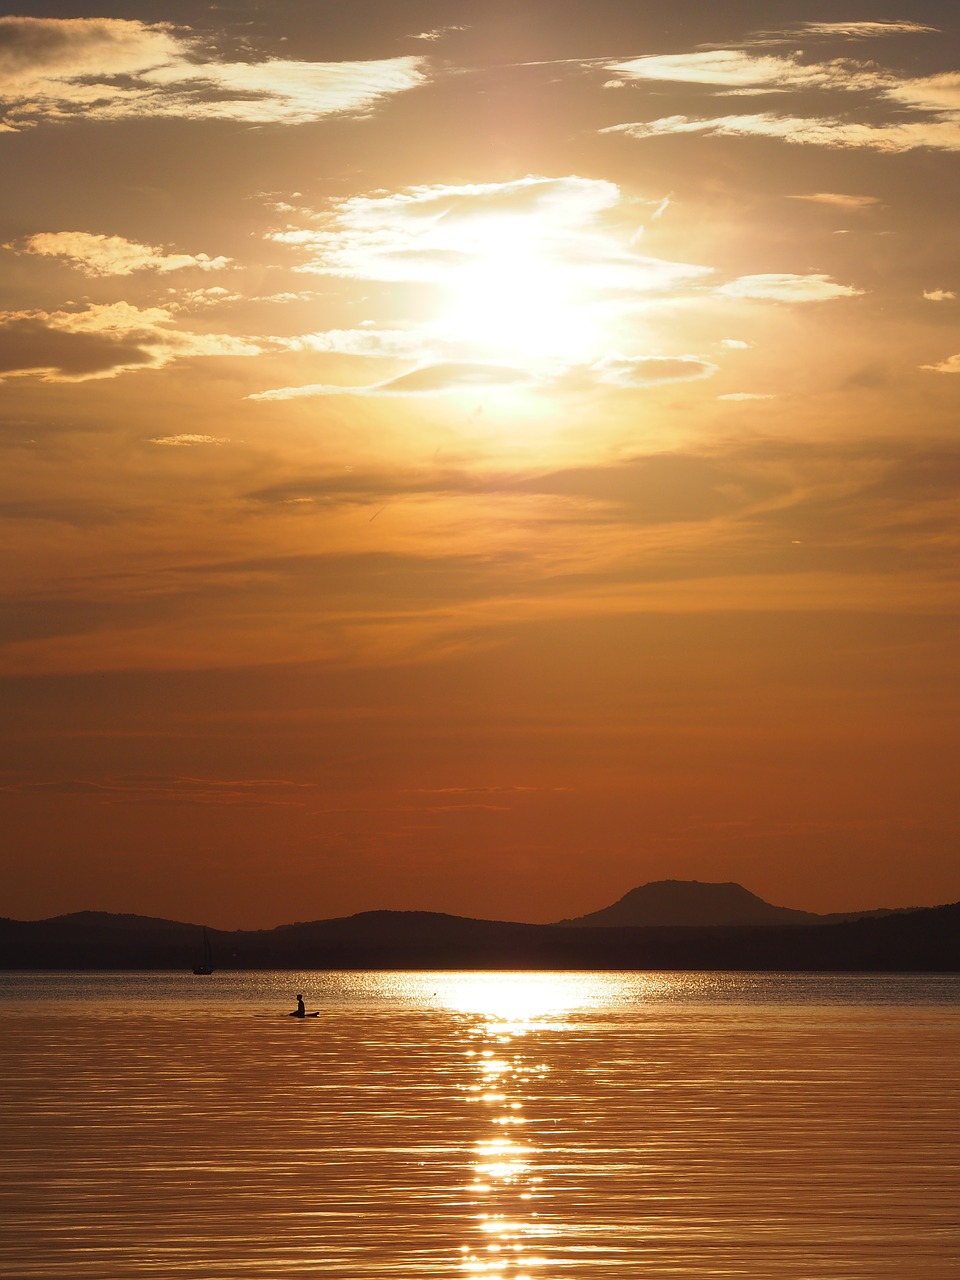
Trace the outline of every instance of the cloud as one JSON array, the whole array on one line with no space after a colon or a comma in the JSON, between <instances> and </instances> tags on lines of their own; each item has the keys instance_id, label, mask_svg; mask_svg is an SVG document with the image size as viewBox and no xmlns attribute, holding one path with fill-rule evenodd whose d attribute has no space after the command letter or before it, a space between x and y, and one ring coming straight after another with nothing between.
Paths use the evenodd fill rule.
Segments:
<instances>
[{"instance_id":1,"label":"cloud","mask_svg":"<svg viewBox=\"0 0 960 1280\"><path fill-rule=\"evenodd\" d=\"M423 329L400 330L390 329L364 328L347 330L330 330L300 335L287 341L290 349L383 358L413 358L422 355L428 337Z\"/></svg>"},{"instance_id":2,"label":"cloud","mask_svg":"<svg viewBox=\"0 0 960 1280\"><path fill-rule=\"evenodd\" d=\"M61 328L55 319L42 313L0 313L0 382L7 376L30 374L39 376L46 381L77 381L114 376L119 372L154 364L154 355L137 338L129 335L87 333Z\"/></svg>"},{"instance_id":3,"label":"cloud","mask_svg":"<svg viewBox=\"0 0 960 1280\"><path fill-rule=\"evenodd\" d=\"M413 89L426 81L418 58L403 57L379 61L320 63L274 60L258 63L182 65L144 73L144 79L162 87L162 108L149 113L202 120L220 119L242 122L294 124L305 123L336 114L368 115L382 99Z\"/></svg>"},{"instance_id":4,"label":"cloud","mask_svg":"<svg viewBox=\"0 0 960 1280\"><path fill-rule=\"evenodd\" d=\"M25 100L48 91L52 84L70 85L94 74L109 77L132 76L145 69L175 63L183 57L185 46L172 25L104 18L62 19L6 16L0 18L0 80L5 98Z\"/></svg>"},{"instance_id":5,"label":"cloud","mask_svg":"<svg viewBox=\"0 0 960 1280\"><path fill-rule=\"evenodd\" d=\"M456 268L468 268L486 255L491 239L508 237L516 242L535 234L562 239L567 246L582 228L619 203L620 189L612 182L570 176L556 179L532 176L505 183L419 186L378 196L358 196L335 202L330 211L312 216L310 227L289 228L270 234L270 239L307 250L312 256L301 269L353 278L399 281L443 282Z\"/></svg>"},{"instance_id":6,"label":"cloud","mask_svg":"<svg viewBox=\"0 0 960 1280\"><path fill-rule=\"evenodd\" d=\"M788 199L833 206L852 212L859 212L875 207L882 203L877 197L827 192L817 192L819 193L787 195Z\"/></svg>"},{"instance_id":7,"label":"cloud","mask_svg":"<svg viewBox=\"0 0 960 1280\"><path fill-rule=\"evenodd\" d=\"M200 309L207 309L241 301L244 295L238 293L232 293L227 289L217 286L208 288L185 290L178 290L176 294L176 304L170 303L171 307L175 306L177 310ZM260 301L263 299L247 299L251 301ZM168 293L174 293L171 288Z\"/></svg>"},{"instance_id":8,"label":"cloud","mask_svg":"<svg viewBox=\"0 0 960 1280\"><path fill-rule=\"evenodd\" d=\"M502 388L537 385L561 392L575 391L586 386L613 386L627 388L643 388L666 383L693 381L709 377L718 371L717 366L700 357L687 355L671 357L657 356L626 357L618 353L609 353L591 364L572 365L556 374L539 376L517 366L451 361L424 365L389 380L368 386L341 386L321 384L283 388L252 394L246 398L256 401L271 401L313 396L342 395L386 396L401 395L431 395L477 388Z\"/></svg>"},{"instance_id":9,"label":"cloud","mask_svg":"<svg viewBox=\"0 0 960 1280\"><path fill-rule=\"evenodd\" d=\"M800 117L762 113L753 115L739 115L705 119L677 115L646 122L619 124L602 129L600 133L621 133L628 137L639 139L676 134L701 134L723 136L772 138L798 145L814 145L832 148L862 148L887 153L901 153L920 148L960 151L960 119L913 121L877 125L830 118Z\"/></svg>"},{"instance_id":10,"label":"cloud","mask_svg":"<svg viewBox=\"0 0 960 1280\"><path fill-rule=\"evenodd\" d=\"M88 276L128 275L143 269L166 273L191 268L207 271L219 270L229 265L231 260L225 257L212 258L207 255L166 254L162 248L137 243L121 237L77 231L52 232L30 235L22 243L22 253L64 258ZM16 244L7 244L2 247L16 250Z\"/></svg>"},{"instance_id":11,"label":"cloud","mask_svg":"<svg viewBox=\"0 0 960 1280\"><path fill-rule=\"evenodd\" d=\"M638 255L604 225L604 218L616 210L622 197L616 183L572 175L555 178L531 175L505 183L419 186L384 195L352 197L335 203L329 211L308 216L309 226L288 226L267 237L304 255L299 271L367 280L448 284L507 262L515 272L524 263L559 269L570 289L627 293L672 288L710 273L710 268Z\"/></svg>"},{"instance_id":12,"label":"cloud","mask_svg":"<svg viewBox=\"0 0 960 1280\"><path fill-rule=\"evenodd\" d=\"M957 296L954 291L942 289L935 289L933 290L924 290L923 295L924 299L935 302L954 300Z\"/></svg>"},{"instance_id":13,"label":"cloud","mask_svg":"<svg viewBox=\"0 0 960 1280\"><path fill-rule=\"evenodd\" d=\"M711 267L639 254L636 250L638 209L648 223L662 216L669 199L624 200L616 183L572 174L556 178L532 175L502 183L419 186L334 201L323 211L295 210L297 221L271 231L267 239L290 248L294 271L348 279L434 286L422 294L428 309L417 322L397 327L369 325L304 335L289 344L297 349L415 360L420 366L467 360L508 367L525 359L554 367L598 359L614 340L610 335L614 323L665 297L672 304L678 292L714 274ZM400 389L379 384L376 394L391 394ZM324 383L314 394L330 394Z\"/></svg>"},{"instance_id":14,"label":"cloud","mask_svg":"<svg viewBox=\"0 0 960 1280\"><path fill-rule=\"evenodd\" d=\"M721 401L738 402L745 402L770 400L777 397L772 394L755 393L743 392L735 392L718 395L717 399Z\"/></svg>"},{"instance_id":15,"label":"cloud","mask_svg":"<svg viewBox=\"0 0 960 1280\"><path fill-rule=\"evenodd\" d=\"M743 350L752 348L752 344L743 340L728 338L720 340L720 346L726 349L735 350Z\"/></svg>"},{"instance_id":16,"label":"cloud","mask_svg":"<svg viewBox=\"0 0 960 1280\"><path fill-rule=\"evenodd\" d=\"M404 498L430 496L552 498L559 502L553 518L556 522L644 525L705 520L749 508L787 490L782 480L765 475L762 468L744 466L740 458L730 465L723 459L677 452L631 457L609 464L574 466L535 472L483 472L431 469L343 474L339 472L298 478L248 494L252 500L269 505L373 505ZM456 557L454 565L458 586L470 576L483 578L491 566L485 559ZM348 573L354 578L370 560L352 556ZM383 557L377 557L371 567L382 564Z\"/></svg>"},{"instance_id":17,"label":"cloud","mask_svg":"<svg viewBox=\"0 0 960 1280\"><path fill-rule=\"evenodd\" d=\"M652 55L606 65L608 70L629 79L707 85L731 92L797 90L823 88L850 90L879 87L887 83L887 78L873 67L854 64L847 60L824 63L801 63L797 54L785 57L752 55L736 48L669 55Z\"/></svg>"},{"instance_id":18,"label":"cloud","mask_svg":"<svg viewBox=\"0 0 960 1280\"><path fill-rule=\"evenodd\" d=\"M938 34L938 28L906 20L898 21L873 21L800 22L775 30L761 30L752 33L742 41L743 47L778 47L786 45L796 47L799 40L806 43L849 40L858 41L907 35Z\"/></svg>"},{"instance_id":19,"label":"cloud","mask_svg":"<svg viewBox=\"0 0 960 1280\"><path fill-rule=\"evenodd\" d=\"M678 115L608 127L601 132L621 132L635 138L684 133L768 137L795 143L839 148L856 147L896 153L924 147L943 150L960 150L960 72L950 71L928 76L908 77L872 63L845 58L819 62L803 60L803 53L755 54L741 47L665 55L652 55L606 66L630 79L704 86L721 95L769 94L856 94L889 117L865 121L815 113L805 116L767 112L696 119ZM813 23L794 29L796 35L819 34L858 36L934 30L910 23ZM762 33L750 43L777 43L784 33ZM905 111L917 118L904 118Z\"/></svg>"},{"instance_id":20,"label":"cloud","mask_svg":"<svg viewBox=\"0 0 960 1280\"><path fill-rule=\"evenodd\" d=\"M172 311L161 307L140 308L123 302L108 304L92 304L76 310L0 312L0 336L3 340L0 361L0 381L4 376L31 375L46 381L82 381L104 378L145 367L160 368L176 359L197 356L247 356L261 353L263 347L247 339L227 335L186 333L172 328L176 321Z\"/></svg>"},{"instance_id":21,"label":"cloud","mask_svg":"<svg viewBox=\"0 0 960 1280\"><path fill-rule=\"evenodd\" d=\"M937 33L939 28L910 21L861 21L859 22L804 22L790 32L799 32L806 35L833 37L840 36L856 39L862 39L905 34L918 34Z\"/></svg>"},{"instance_id":22,"label":"cloud","mask_svg":"<svg viewBox=\"0 0 960 1280\"><path fill-rule=\"evenodd\" d=\"M447 25L421 32L419 34L411 36L408 38L426 42L435 42L441 40L450 33L463 32L470 28L465 25Z\"/></svg>"},{"instance_id":23,"label":"cloud","mask_svg":"<svg viewBox=\"0 0 960 1280\"><path fill-rule=\"evenodd\" d=\"M729 282L715 290L719 294L732 298L767 300L795 303L825 301L843 297L861 296L864 291L853 286L839 284L826 275L817 273L805 275L767 273L744 276Z\"/></svg>"},{"instance_id":24,"label":"cloud","mask_svg":"<svg viewBox=\"0 0 960 1280\"><path fill-rule=\"evenodd\" d=\"M887 94L893 100L919 110L954 114L960 111L960 72L948 72L933 76L900 81L888 87Z\"/></svg>"},{"instance_id":25,"label":"cloud","mask_svg":"<svg viewBox=\"0 0 960 1280\"><path fill-rule=\"evenodd\" d=\"M338 395L389 396L402 395L431 395L477 388L509 387L531 382L531 375L518 367L466 362L443 362L420 367L386 381L367 386L344 386L317 384L299 387L282 388L250 395L247 399L258 401L284 400L303 397Z\"/></svg>"},{"instance_id":26,"label":"cloud","mask_svg":"<svg viewBox=\"0 0 960 1280\"><path fill-rule=\"evenodd\" d=\"M444 362L419 368L380 384L379 394L425 394L475 387L487 387L510 386L531 381L530 375L522 369L514 367L465 362Z\"/></svg>"},{"instance_id":27,"label":"cloud","mask_svg":"<svg viewBox=\"0 0 960 1280\"><path fill-rule=\"evenodd\" d=\"M936 364L925 364L919 367L925 370L928 370L946 374L960 374L960 352Z\"/></svg>"},{"instance_id":28,"label":"cloud","mask_svg":"<svg viewBox=\"0 0 960 1280\"><path fill-rule=\"evenodd\" d=\"M230 443L229 439L200 434L184 433L170 436L150 438L149 443L160 446L183 447L191 447L203 445L221 445Z\"/></svg>"},{"instance_id":29,"label":"cloud","mask_svg":"<svg viewBox=\"0 0 960 1280\"><path fill-rule=\"evenodd\" d=\"M425 82L420 59L404 57L377 61L314 63L275 59L240 63L206 60L189 32L167 23L148 24L128 19L0 17L0 96L8 105L7 128L82 116L86 120L115 120L157 117L261 123L299 124L336 114L367 114L384 99Z\"/></svg>"},{"instance_id":30,"label":"cloud","mask_svg":"<svg viewBox=\"0 0 960 1280\"><path fill-rule=\"evenodd\" d=\"M668 383L692 381L710 377L718 371L718 366L699 357L691 356L666 357L658 356L636 357L625 357L617 353L610 353L590 367L589 371L600 384L639 388Z\"/></svg>"}]
</instances>

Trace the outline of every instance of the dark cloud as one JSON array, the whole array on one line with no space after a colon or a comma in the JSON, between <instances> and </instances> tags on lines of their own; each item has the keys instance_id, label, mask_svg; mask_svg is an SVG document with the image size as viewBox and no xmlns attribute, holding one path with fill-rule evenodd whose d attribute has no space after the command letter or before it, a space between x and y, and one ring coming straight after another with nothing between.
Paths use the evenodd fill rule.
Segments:
<instances>
[{"instance_id":1,"label":"dark cloud","mask_svg":"<svg viewBox=\"0 0 960 1280\"><path fill-rule=\"evenodd\" d=\"M124 505L121 499L72 498L56 494L41 496L26 496L19 498L0 499L0 519L48 522L80 528L92 528L117 523L131 518L133 509Z\"/></svg>"},{"instance_id":2,"label":"dark cloud","mask_svg":"<svg viewBox=\"0 0 960 1280\"><path fill-rule=\"evenodd\" d=\"M41 318L17 317L0 321L0 376L22 373L51 373L61 379L86 379L127 367L147 365L154 362L154 357L134 336L114 337L104 333L72 332L52 327Z\"/></svg>"},{"instance_id":3,"label":"dark cloud","mask_svg":"<svg viewBox=\"0 0 960 1280\"><path fill-rule=\"evenodd\" d=\"M592 513L581 505L573 516L578 523L591 519L602 522L653 523L708 519L732 512L780 491L783 484L720 460L676 453L645 456L603 466L588 466L533 473L483 473L450 471L395 473L338 473L272 486L249 495L256 501L272 504L372 504L414 495L455 496L509 495L569 499L593 505Z\"/></svg>"},{"instance_id":4,"label":"dark cloud","mask_svg":"<svg viewBox=\"0 0 960 1280\"><path fill-rule=\"evenodd\" d=\"M702 532L683 550L643 551L601 574L626 579L709 577L715 574L794 573L803 570L907 573L923 569L948 572L960 539L954 497L960 485L960 447L875 440L854 444L751 442L749 447L731 444L708 455L672 453L636 458L604 466L573 467L535 474L442 472L339 474L276 485L250 496L266 504L377 505L417 497L476 499L491 497L539 500L529 516L542 526L702 526ZM475 558L464 583L479 577L488 592L510 580L506 566ZM439 573L441 562L420 562L420 573ZM382 561L378 571L389 576L395 568ZM523 576L520 560L513 567ZM359 577L368 577L372 564Z\"/></svg>"},{"instance_id":5,"label":"dark cloud","mask_svg":"<svg viewBox=\"0 0 960 1280\"><path fill-rule=\"evenodd\" d=\"M66 600L9 600L0 600L0 644L5 644L94 631L113 619L114 610L108 605L92 601Z\"/></svg>"},{"instance_id":6,"label":"dark cloud","mask_svg":"<svg viewBox=\"0 0 960 1280\"><path fill-rule=\"evenodd\" d=\"M586 375L586 379L592 378L600 382L628 388L640 388L662 384L700 380L711 376L718 371L718 366L699 357L685 355L673 357L653 356L627 357L618 354L606 356L594 364Z\"/></svg>"},{"instance_id":7,"label":"dark cloud","mask_svg":"<svg viewBox=\"0 0 960 1280\"><path fill-rule=\"evenodd\" d=\"M366 396L428 395L474 388L492 388L525 384L533 381L532 375L515 366L486 363L445 361L421 366L386 381L365 385L312 384L303 386L280 388L250 395L248 399L255 401L275 401L317 396L361 395Z\"/></svg>"},{"instance_id":8,"label":"dark cloud","mask_svg":"<svg viewBox=\"0 0 960 1280\"><path fill-rule=\"evenodd\" d=\"M517 539L477 554L377 551L212 558L166 570L161 589L154 574L92 577L81 584L86 597L8 598L0 604L0 632L8 646L87 635L119 636L166 628L179 638L213 618L226 633L276 619L315 618L316 634L334 636L349 618L352 625L454 610L467 602L544 599L602 586L763 575L794 576L800 572L955 576L959 530L954 496L960 484L960 448L881 441L839 445L751 441L749 446L731 443L708 454L665 453L599 466L568 467L538 473L445 471L334 473L271 486L251 495L255 503L297 509L363 506L389 520L391 505L426 499L498 505L517 528ZM577 563L568 554L578 538L615 529L638 532ZM659 529L652 541L638 531Z\"/></svg>"},{"instance_id":9,"label":"dark cloud","mask_svg":"<svg viewBox=\"0 0 960 1280\"><path fill-rule=\"evenodd\" d=\"M381 394L418 394L473 387L492 387L530 382L530 375L515 367L462 362L444 362L413 370L380 385L375 389Z\"/></svg>"}]
</instances>

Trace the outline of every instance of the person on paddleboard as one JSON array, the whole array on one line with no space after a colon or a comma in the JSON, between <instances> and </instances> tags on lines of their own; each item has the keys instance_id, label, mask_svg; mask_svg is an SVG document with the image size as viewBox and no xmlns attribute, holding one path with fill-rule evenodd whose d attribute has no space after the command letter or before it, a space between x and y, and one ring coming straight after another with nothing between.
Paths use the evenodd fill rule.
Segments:
<instances>
[{"instance_id":1,"label":"person on paddleboard","mask_svg":"<svg viewBox=\"0 0 960 1280\"><path fill-rule=\"evenodd\" d=\"M302 993L297 993L297 1008L293 1016L304 1018L306 1015L305 1007Z\"/></svg>"}]
</instances>

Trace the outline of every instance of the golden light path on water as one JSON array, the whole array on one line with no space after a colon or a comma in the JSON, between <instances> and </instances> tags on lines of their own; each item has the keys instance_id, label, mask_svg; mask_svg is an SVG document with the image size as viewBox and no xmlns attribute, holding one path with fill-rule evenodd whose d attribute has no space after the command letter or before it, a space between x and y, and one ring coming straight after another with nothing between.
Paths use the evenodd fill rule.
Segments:
<instances>
[{"instance_id":1,"label":"golden light path on water","mask_svg":"<svg viewBox=\"0 0 960 1280\"><path fill-rule=\"evenodd\" d=\"M461 1246L463 1273L491 1280L532 1280L551 1264L545 1248L560 1228L540 1216L538 1206L551 1196L544 1171L549 1155L527 1137L525 1101L551 1069L537 1054L541 1039L572 1029L571 1015L609 1001L609 983L593 975L518 973L452 975L439 981L437 998L448 1010L480 1018L471 1030L479 1046L466 1049L472 1077L462 1088L468 1102L479 1106L489 1126L489 1134L474 1141L473 1176L465 1189L476 1205L476 1232L473 1241ZM652 976L646 980L652 988L664 984Z\"/></svg>"},{"instance_id":2,"label":"golden light path on water","mask_svg":"<svg viewBox=\"0 0 960 1280\"><path fill-rule=\"evenodd\" d=\"M476 1280L960 1280L956 1209L960 1196L960 975L586 974L433 972L148 974L0 974L0 1275L9 1280ZM286 1016L299 989L319 1016L297 1020Z\"/></svg>"}]
</instances>

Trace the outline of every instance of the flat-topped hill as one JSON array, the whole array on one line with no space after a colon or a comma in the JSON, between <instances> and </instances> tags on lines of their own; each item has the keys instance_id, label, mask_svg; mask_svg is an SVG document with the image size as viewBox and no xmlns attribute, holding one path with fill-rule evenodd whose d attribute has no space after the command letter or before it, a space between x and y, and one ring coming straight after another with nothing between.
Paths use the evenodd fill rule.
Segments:
<instances>
[{"instance_id":1,"label":"flat-topped hill","mask_svg":"<svg viewBox=\"0 0 960 1280\"><path fill-rule=\"evenodd\" d=\"M648 883L631 890L613 904L588 914L558 922L563 925L598 927L630 926L637 927L687 926L696 927L786 925L814 925L889 913L883 910L825 915L769 904L736 882L711 882L664 880Z\"/></svg>"}]
</instances>

